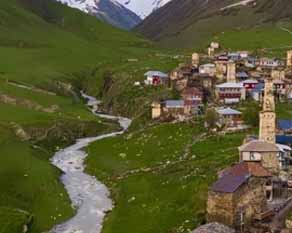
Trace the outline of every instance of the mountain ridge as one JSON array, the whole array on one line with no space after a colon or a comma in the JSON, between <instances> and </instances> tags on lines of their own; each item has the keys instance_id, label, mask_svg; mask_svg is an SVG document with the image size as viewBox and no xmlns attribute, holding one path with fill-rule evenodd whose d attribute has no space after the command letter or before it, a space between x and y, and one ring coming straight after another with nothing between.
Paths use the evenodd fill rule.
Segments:
<instances>
[{"instance_id":1,"label":"mountain ridge","mask_svg":"<svg viewBox=\"0 0 292 233\"><path fill-rule=\"evenodd\" d=\"M66 5L72 8L75 8L88 14L95 16L101 20L119 28L128 30L132 28L141 22L141 18L136 14L129 9L125 7L116 0L54 0Z\"/></svg>"},{"instance_id":2,"label":"mountain ridge","mask_svg":"<svg viewBox=\"0 0 292 233\"><path fill-rule=\"evenodd\" d=\"M193 47L194 43L200 45L213 36L220 33L236 29L252 28L256 26L260 26L292 19L292 2L288 0L256 0L252 1L220 0L214 0L210 1L200 0L192 1L194 0L173 0L164 7L155 12L141 23L135 30L148 38L159 42L167 46L173 46L178 44L182 47Z\"/></svg>"}]
</instances>

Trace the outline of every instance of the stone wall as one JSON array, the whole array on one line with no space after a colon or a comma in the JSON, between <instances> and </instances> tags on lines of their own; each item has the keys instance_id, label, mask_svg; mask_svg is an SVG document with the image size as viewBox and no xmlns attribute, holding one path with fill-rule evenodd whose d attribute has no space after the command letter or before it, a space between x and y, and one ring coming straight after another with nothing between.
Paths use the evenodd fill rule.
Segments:
<instances>
[{"instance_id":1,"label":"stone wall","mask_svg":"<svg viewBox=\"0 0 292 233\"><path fill-rule=\"evenodd\" d=\"M251 177L248 182L240 187L236 192L232 193L222 193L210 191L208 198L207 211L208 215L207 216L208 222L218 222L234 228L239 229L241 225L241 215L243 212L244 225L247 229L249 227L255 214L257 214L263 211L267 204L265 191L264 186L266 180L263 178L255 178Z\"/></svg>"},{"instance_id":2,"label":"stone wall","mask_svg":"<svg viewBox=\"0 0 292 233\"><path fill-rule=\"evenodd\" d=\"M267 169L274 174L278 174L280 170L280 166L278 157L278 153L276 152L265 152L267 153L262 153L262 162L261 162L263 167Z\"/></svg>"}]
</instances>

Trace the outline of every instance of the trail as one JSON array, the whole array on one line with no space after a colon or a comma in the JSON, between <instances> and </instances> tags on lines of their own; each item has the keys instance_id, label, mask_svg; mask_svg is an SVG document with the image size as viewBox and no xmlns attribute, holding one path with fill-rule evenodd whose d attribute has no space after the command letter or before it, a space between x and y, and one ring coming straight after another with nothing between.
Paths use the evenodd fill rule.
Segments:
<instances>
[{"instance_id":1,"label":"trail","mask_svg":"<svg viewBox=\"0 0 292 233\"><path fill-rule=\"evenodd\" d=\"M83 151L83 148L87 147L90 143L107 138L123 134L127 130L131 123L130 119L119 117L102 114L97 114L99 101L92 97L82 93L83 97L88 100L87 105L92 109L92 113L97 116L108 119L117 120L122 128L122 131L105 134L96 137L79 139L75 144L57 152L51 160L52 164L60 169L64 173L61 178L62 181L68 193L74 207L77 211L77 213L73 218L62 224L55 226L49 233L101 233L102 225L106 212L112 210L113 206L109 191L106 186L99 181L94 177L89 175L84 172L85 168L84 161L88 155Z\"/></svg>"}]
</instances>

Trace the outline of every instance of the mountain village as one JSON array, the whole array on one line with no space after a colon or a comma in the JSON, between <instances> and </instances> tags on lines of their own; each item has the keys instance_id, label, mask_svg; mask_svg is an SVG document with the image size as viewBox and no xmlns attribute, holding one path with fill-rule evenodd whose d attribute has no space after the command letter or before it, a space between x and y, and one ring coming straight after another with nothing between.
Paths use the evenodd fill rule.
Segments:
<instances>
[{"instance_id":1,"label":"mountain village","mask_svg":"<svg viewBox=\"0 0 292 233\"><path fill-rule=\"evenodd\" d=\"M271 58L262 58L254 57L246 51L216 53L220 48L219 43L211 42L207 55L194 53L190 63L181 64L168 75L159 71L148 71L145 75L145 85L156 86L164 85L180 93L181 99L169 99L153 102L152 107L152 119L158 121L187 121L205 114L211 108L217 116L214 131L228 132L243 131L250 127L244 123L241 112L235 108L244 101L256 101L262 108L259 114L259 135L248 135L238 149L239 155L238 163L218 172L218 180L210 186L207 204L207 218L208 224L198 228L194 233L234 232L250 232L254 233L277 232L284 232L285 221L292 209L292 119L278 119L275 111L277 102L292 101L292 51L287 51L287 61ZM288 219L286 226L291 228L286 231L292 232L292 225ZM206 121L204 126L209 127Z\"/></svg>"}]
</instances>

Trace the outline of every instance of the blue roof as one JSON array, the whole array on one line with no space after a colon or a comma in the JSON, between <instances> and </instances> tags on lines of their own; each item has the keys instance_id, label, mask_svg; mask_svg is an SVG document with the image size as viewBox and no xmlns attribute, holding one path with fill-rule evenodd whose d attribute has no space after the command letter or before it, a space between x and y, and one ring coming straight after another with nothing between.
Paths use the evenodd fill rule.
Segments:
<instances>
[{"instance_id":1,"label":"blue roof","mask_svg":"<svg viewBox=\"0 0 292 233\"><path fill-rule=\"evenodd\" d=\"M288 144L292 144L292 136L284 135L277 135L276 137L276 141L277 143L286 145Z\"/></svg>"},{"instance_id":2,"label":"blue roof","mask_svg":"<svg viewBox=\"0 0 292 233\"><path fill-rule=\"evenodd\" d=\"M184 101L182 100L166 100L165 103L166 107L173 108L183 108L184 106Z\"/></svg>"},{"instance_id":3,"label":"blue roof","mask_svg":"<svg viewBox=\"0 0 292 233\"><path fill-rule=\"evenodd\" d=\"M292 129L292 120L278 120L278 128L283 130L287 130Z\"/></svg>"},{"instance_id":4,"label":"blue roof","mask_svg":"<svg viewBox=\"0 0 292 233\"><path fill-rule=\"evenodd\" d=\"M237 72L236 76L239 78L248 78L249 77L247 73L243 71L239 71L241 72Z\"/></svg>"}]
</instances>

